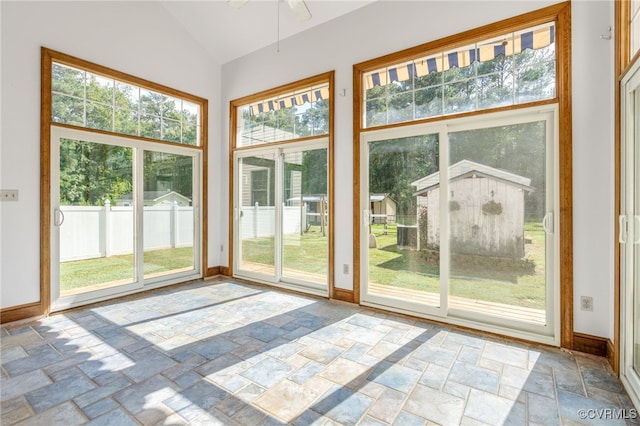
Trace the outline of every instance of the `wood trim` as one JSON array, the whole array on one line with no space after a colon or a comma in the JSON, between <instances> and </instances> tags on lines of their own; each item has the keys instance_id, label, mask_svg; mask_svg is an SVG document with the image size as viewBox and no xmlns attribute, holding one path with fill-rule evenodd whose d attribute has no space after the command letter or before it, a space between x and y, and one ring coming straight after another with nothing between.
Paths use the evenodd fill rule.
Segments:
<instances>
[{"instance_id":1,"label":"wood trim","mask_svg":"<svg viewBox=\"0 0 640 426\"><path fill-rule=\"evenodd\" d=\"M229 168L229 191L228 196L229 201L228 205L229 211L228 216L229 220L228 225L228 264L227 268L228 276L233 276L234 254L234 227L235 217L234 212L235 168L234 155L237 145L237 117L236 113L237 107L231 102L229 106L229 137L230 145L228 162Z\"/></svg>"},{"instance_id":2,"label":"wood trim","mask_svg":"<svg viewBox=\"0 0 640 426\"><path fill-rule=\"evenodd\" d=\"M617 345L609 339L607 339L607 350L606 357L615 374L619 376L619 361Z\"/></svg>"},{"instance_id":3,"label":"wood trim","mask_svg":"<svg viewBox=\"0 0 640 426\"><path fill-rule=\"evenodd\" d=\"M335 151L334 147L335 141L335 100L336 96L335 85L335 71L328 72L329 88L331 95L329 101L329 130L327 176L328 180L329 216L328 253L328 282L327 280L329 298L334 298L336 289L335 286Z\"/></svg>"},{"instance_id":4,"label":"wood trim","mask_svg":"<svg viewBox=\"0 0 640 426\"><path fill-rule=\"evenodd\" d=\"M209 200L208 169L209 162L208 155L209 151L208 146L208 101L206 99L201 105L200 127L201 131L202 156L201 161L201 201L200 205L201 237L201 269L203 276L208 267L209 228L208 213Z\"/></svg>"},{"instance_id":5,"label":"wood trim","mask_svg":"<svg viewBox=\"0 0 640 426\"><path fill-rule=\"evenodd\" d=\"M574 345L573 350L585 353L602 357L607 357L608 351L608 347L610 340L606 338L590 335L582 333L574 332L572 338Z\"/></svg>"},{"instance_id":6,"label":"wood trim","mask_svg":"<svg viewBox=\"0 0 640 426\"><path fill-rule=\"evenodd\" d=\"M158 145L171 146L192 149L205 152L205 146L198 146L182 144L168 141L157 140L145 137L114 132L106 130L96 129L65 123L53 122L49 125L57 127L64 128L86 132L129 139L144 142L150 142Z\"/></svg>"},{"instance_id":7,"label":"wood trim","mask_svg":"<svg viewBox=\"0 0 640 426\"><path fill-rule=\"evenodd\" d=\"M334 123L335 111L335 70L269 89L230 101L229 118L229 139L230 143L229 158L229 202L228 267L222 267L225 276L233 276L234 252L234 195L235 187L234 182L235 170L234 153L238 152L279 146L286 146L287 144L328 138L328 186L329 208L328 263L328 278L329 296L332 297L335 284L335 230L333 224L335 213L334 193L335 189ZM237 139L238 116L237 112L240 107L266 99L273 98L286 93L305 89L319 84L328 84L330 93L329 102L329 128L328 135L305 137L247 147L239 147Z\"/></svg>"},{"instance_id":8,"label":"wood trim","mask_svg":"<svg viewBox=\"0 0 640 426\"><path fill-rule=\"evenodd\" d=\"M361 133L364 129L362 105L363 99L363 87L362 82L364 71L358 64L353 66L352 78L353 76L353 121L353 201L352 213L353 241L353 249L352 253L353 263L352 273L353 277L353 303L361 303L361 256L362 227L360 210L361 176Z\"/></svg>"},{"instance_id":9,"label":"wood trim","mask_svg":"<svg viewBox=\"0 0 640 426\"><path fill-rule=\"evenodd\" d=\"M503 109L519 109L538 104L559 103L559 158L560 174L558 178L560 183L559 192L560 254L560 309L560 337L561 347L573 349L573 238L572 193L572 130L571 87L571 2L563 2L554 5L410 48L353 65L354 102L353 107L354 184L353 207L353 278L354 298L357 304L360 300L360 268L361 264L360 251L361 230L360 201L361 184L360 179L360 138L362 133L369 130L378 130L384 127L399 127L416 124L416 122L402 123L368 129L364 129L362 105L362 78L365 72L371 71L400 62L422 57L431 53L447 50L473 42L508 32L552 21L556 21L556 41L557 61L556 66L557 86L557 98L552 100L508 107ZM466 113L459 116L483 114L488 111ZM422 121L436 121L451 118L447 116Z\"/></svg>"},{"instance_id":10,"label":"wood trim","mask_svg":"<svg viewBox=\"0 0 640 426\"><path fill-rule=\"evenodd\" d=\"M220 266L220 275L224 276L231 277L231 269L228 267Z\"/></svg>"},{"instance_id":11,"label":"wood trim","mask_svg":"<svg viewBox=\"0 0 640 426\"><path fill-rule=\"evenodd\" d=\"M105 77L114 79L157 92L174 97L180 98L200 104L206 103L207 100L198 96L167 86L138 77L104 66L100 65L54 50L43 47L41 48L47 51L49 57L52 61L77 68L81 68L91 72ZM180 145L184 147L189 145Z\"/></svg>"},{"instance_id":12,"label":"wood trim","mask_svg":"<svg viewBox=\"0 0 640 426\"><path fill-rule=\"evenodd\" d=\"M221 268L220 266L216 266L214 267L210 267L206 269L205 279L206 278L207 278L219 275L221 274Z\"/></svg>"},{"instance_id":13,"label":"wood trim","mask_svg":"<svg viewBox=\"0 0 640 426\"><path fill-rule=\"evenodd\" d=\"M573 303L573 189L572 132L571 39L571 3L567 2L559 11L556 20L557 48L556 77L559 108L559 121L558 125L559 139L559 216L560 298L559 302L560 308L560 341L561 347L572 349L573 345L574 308Z\"/></svg>"},{"instance_id":14,"label":"wood trim","mask_svg":"<svg viewBox=\"0 0 640 426\"><path fill-rule=\"evenodd\" d=\"M43 316L42 309L42 303L40 301L32 303L0 309L0 324L3 324L11 322Z\"/></svg>"},{"instance_id":15,"label":"wood trim","mask_svg":"<svg viewBox=\"0 0 640 426\"><path fill-rule=\"evenodd\" d=\"M40 314L49 315L51 304L50 282L51 274L51 165L50 128L52 109L52 65L52 50L41 47L41 90L40 147L40 294L41 310Z\"/></svg>"},{"instance_id":16,"label":"wood trim","mask_svg":"<svg viewBox=\"0 0 640 426\"><path fill-rule=\"evenodd\" d=\"M340 288L334 288L333 297L331 297L332 299L350 303L356 303L355 300L354 295L354 291Z\"/></svg>"},{"instance_id":17,"label":"wood trim","mask_svg":"<svg viewBox=\"0 0 640 426\"><path fill-rule=\"evenodd\" d=\"M628 66L627 60L630 48L628 17L630 13L630 1L614 1L614 29L615 33L614 42L614 159L614 222L613 260L614 264L613 285L613 309L613 340L611 350L608 354L609 363L616 374L620 373L619 351L620 347L621 311L620 305L621 301L621 249L618 240L620 229L618 220L615 220L621 213L621 135L620 80L623 72Z\"/></svg>"},{"instance_id":18,"label":"wood trim","mask_svg":"<svg viewBox=\"0 0 640 426\"><path fill-rule=\"evenodd\" d=\"M258 102L265 99L274 98L280 95L305 89L311 86L330 83L331 75L335 71L331 71L320 74L296 81L262 91L230 101L230 104L233 109Z\"/></svg>"},{"instance_id":19,"label":"wood trim","mask_svg":"<svg viewBox=\"0 0 640 426\"><path fill-rule=\"evenodd\" d=\"M615 43L615 49L614 53L616 73L616 77L621 76L622 71L628 68L631 62L631 0L616 0L614 3L614 21Z\"/></svg>"},{"instance_id":20,"label":"wood trim","mask_svg":"<svg viewBox=\"0 0 640 426\"><path fill-rule=\"evenodd\" d=\"M419 58L443 51L454 49L474 42L501 35L510 31L515 31L552 21L568 7L569 2L562 2L554 5L486 25L453 35L442 38L363 62L353 65L360 71L364 72L371 71L401 62Z\"/></svg>"}]
</instances>

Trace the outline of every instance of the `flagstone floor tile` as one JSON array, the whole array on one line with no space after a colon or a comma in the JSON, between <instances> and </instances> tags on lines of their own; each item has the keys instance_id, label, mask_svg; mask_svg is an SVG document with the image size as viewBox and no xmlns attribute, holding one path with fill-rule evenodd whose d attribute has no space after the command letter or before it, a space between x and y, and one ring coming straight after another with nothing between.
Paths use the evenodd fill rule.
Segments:
<instances>
[{"instance_id":1,"label":"flagstone floor tile","mask_svg":"<svg viewBox=\"0 0 640 426\"><path fill-rule=\"evenodd\" d=\"M574 354L556 349L491 337L414 318L223 279L166 288L135 297L89 306L24 324L7 324L0 328L0 424L5 425L186 425L318 425L401 426L424 425L539 425L640 424L634 419L581 418L582 409L627 414L637 412L605 359Z\"/></svg>"}]
</instances>

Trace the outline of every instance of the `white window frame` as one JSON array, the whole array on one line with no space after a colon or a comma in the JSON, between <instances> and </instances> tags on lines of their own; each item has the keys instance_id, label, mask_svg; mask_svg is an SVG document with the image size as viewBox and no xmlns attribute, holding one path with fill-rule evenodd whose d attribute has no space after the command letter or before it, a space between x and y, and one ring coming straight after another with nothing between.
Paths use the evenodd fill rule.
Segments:
<instances>
[{"instance_id":1,"label":"white window frame","mask_svg":"<svg viewBox=\"0 0 640 426\"><path fill-rule=\"evenodd\" d=\"M327 282L323 285L283 276L282 269L283 253L282 212L284 188L283 169L283 156L288 153L321 149L326 149L329 157L329 137L324 137L313 140L288 142L279 145L263 146L258 145L254 148L247 148L234 151L234 165L233 223L233 245L234 249L233 262L234 277L240 278L298 291L304 291L318 296L329 297L329 272L327 272ZM240 182L241 169L238 165L240 159L267 154L273 155L275 163L274 192L275 216L274 261L275 275L272 280L266 275L240 268L242 258L242 244L240 222L241 195L240 191L241 187ZM333 226L333 218L329 215L329 227ZM327 271L331 260L327 257ZM330 172L327 165L327 177Z\"/></svg>"},{"instance_id":2,"label":"white window frame","mask_svg":"<svg viewBox=\"0 0 640 426\"><path fill-rule=\"evenodd\" d=\"M51 243L51 310L56 311L105 300L118 296L126 295L143 290L154 289L202 277L202 235L203 221L200 213L202 196L202 154L200 149L187 145L160 144L127 137L123 135L112 135L51 125L51 195L52 205L50 217ZM60 227L55 225L60 196L59 191L59 143L60 139L72 139L107 145L127 147L133 149L133 162L132 166L135 198L134 204L134 243L135 275L132 283L113 287L91 290L74 295L60 297ZM194 233L193 238L194 266L192 270L144 279L143 213L144 151L151 152L161 152L191 157L194 162L192 203L194 214Z\"/></svg>"},{"instance_id":3,"label":"white window frame","mask_svg":"<svg viewBox=\"0 0 640 426\"><path fill-rule=\"evenodd\" d=\"M360 174L361 189L360 194L361 229L360 238L361 304L481 330L556 346L560 346L560 286L559 241L557 230L559 229L559 151L558 106L553 104L464 117L423 124L407 125L401 127L365 130L361 131L360 156L361 161ZM547 188L547 211L552 213L552 234L547 234L547 258L546 300L547 325L541 326L522 322L513 327L502 325L497 320L478 313L448 308L449 254L448 206L441 202L440 221L441 237L440 252L441 259L440 276L440 307L435 307L399 299L369 294L368 287L368 246L368 206L369 202L368 149L368 142L439 133L439 149L440 193L441 199L447 199L448 189L448 179L446 175L449 165L449 151L448 134L452 132L537 121L547 120L546 148L547 182L552 182Z\"/></svg>"}]
</instances>

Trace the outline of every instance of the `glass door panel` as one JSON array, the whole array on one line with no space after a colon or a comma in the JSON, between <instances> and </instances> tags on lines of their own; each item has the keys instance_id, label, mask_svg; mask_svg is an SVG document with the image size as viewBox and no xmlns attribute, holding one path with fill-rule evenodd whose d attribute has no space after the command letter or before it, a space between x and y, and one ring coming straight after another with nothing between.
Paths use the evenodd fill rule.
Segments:
<instances>
[{"instance_id":1,"label":"glass door panel","mask_svg":"<svg viewBox=\"0 0 640 426\"><path fill-rule=\"evenodd\" d=\"M194 226L195 222L194 207L194 157L162 152L144 151L143 216L143 264L144 278L147 279L194 270L196 266L194 244Z\"/></svg>"},{"instance_id":2,"label":"glass door panel","mask_svg":"<svg viewBox=\"0 0 640 426\"><path fill-rule=\"evenodd\" d=\"M640 61L636 61L624 78L621 85L621 191L620 241L621 245L620 266L621 275L620 300L620 353L620 377L630 397L635 405L640 404L640 123Z\"/></svg>"},{"instance_id":3,"label":"glass door panel","mask_svg":"<svg viewBox=\"0 0 640 426\"><path fill-rule=\"evenodd\" d=\"M547 207L546 120L526 123L468 130L449 133L448 212L450 257L449 292L449 308L469 312L544 326L547 322L546 312L547 300L547 236L545 230L545 219L548 227L551 216L545 216L550 207ZM430 208L427 223L436 221ZM426 192L431 197L437 190Z\"/></svg>"},{"instance_id":4,"label":"glass door panel","mask_svg":"<svg viewBox=\"0 0 640 426\"><path fill-rule=\"evenodd\" d=\"M282 257L282 277L321 285L326 288L328 281L328 240L329 232L327 162L327 149L288 152L282 155L283 163Z\"/></svg>"},{"instance_id":5,"label":"glass door panel","mask_svg":"<svg viewBox=\"0 0 640 426\"><path fill-rule=\"evenodd\" d=\"M368 247L368 279L365 298L375 303L382 298L388 303L403 305L407 303L439 307L441 299L440 268L440 234L438 229L439 211L439 199L437 193L428 196L423 192L439 174L439 134L427 134L416 136L367 142L368 170L368 196L362 244ZM429 214L434 216L427 220Z\"/></svg>"},{"instance_id":6,"label":"glass door panel","mask_svg":"<svg viewBox=\"0 0 640 426\"><path fill-rule=\"evenodd\" d=\"M254 274L275 277L276 273L275 245L276 225L275 190L276 171L274 154L265 154L239 158L237 163L238 193L238 234L237 238L238 244L237 269Z\"/></svg>"},{"instance_id":7,"label":"glass door panel","mask_svg":"<svg viewBox=\"0 0 640 426\"><path fill-rule=\"evenodd\" d=\"M631 287L630 298L627 302L630 315L632 319L628 336L633 340L629 343L631 346L631 359L630 366L636 379L635 384L640 383L640 347L640 235L640 229L637 228L640 223L640 107L640 74L633 92L634 93L629 95L630 100L633 104L632 111L635 116L629 133L633 139L629 142L633 144L634 162L633 186L634 210L634 224L636 228L633 237L633 277L628 280ZM640 389L635 390L640 394Z\"/></svg>"},{"instance_id":8,"label":"glass door panel","mask_svg":"<svg viewBox=\"0 0 640 426\"><path fill-rule=\"evenodd\" d=\"M134 283L136 279L134 236L135 218L132 195L133 187L133 148L110 145L74 139L56 138L59 160L57 193L54 199L54 228L58 233L59 279L53 281L59 283L58 297L76 296L83 294Z\"/></svg>"}]
</instances>

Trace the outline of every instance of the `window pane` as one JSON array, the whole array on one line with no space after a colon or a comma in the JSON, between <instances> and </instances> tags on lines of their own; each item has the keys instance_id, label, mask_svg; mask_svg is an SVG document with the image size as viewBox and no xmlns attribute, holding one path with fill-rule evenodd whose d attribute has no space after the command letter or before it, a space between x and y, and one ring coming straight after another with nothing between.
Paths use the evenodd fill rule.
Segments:
<instances>
[{"instance_id":1,"label":"window pane","mask_svg":"<svg viewBox=\"0 0 640 426\"><path fill-rule=\"evenodd\" d=\"M555 94L555 28L552 22L516 32L509 33L414 60L411 64L405 62L366 72L363 77L365 127L369 127L448 114L461 113L553 98ZM437 95L441 97L440 106L436 100Z\"/></svg>"},{"instance_id":2,"label":"window pane","mask_svg":"<svg viewBox=\"0 0 640 426\"><path fill-rule=\"evenodd\" d=\"M77 97L84 98L84 84L85 72L80 70L54 63L52 67L52 91Z\"/></svg>"},{"instance_id":3,"label":"window pane","mask_svg":"<svg viewBox=\"0 0 640 426\"><path fill-rule=\"evenodd\" d=\"M86 127L90 128L109 131L113 130L113 110L110 105L106 105L99 103L87 102L87 109L86 116L87 114Z\"/></svg>"},{"instance_id":4,"label":"window pane","mask_svg":"<svg viewBox=\"0 0 640 426\"><path fill-rule=\"evenodd\" d=\"M288 153L284 156L283 172L284 170L283 201L284 199L282 232L283 246L283 276L326 285L328 269L328 241L329 229L327 178L327 149L316 150Z\"/></svg>"},{"instance_id":5,"label":"window pane","mask_svg":"<svg viewBox=\"0 0 640 426\"><path fill-rule=\"evenodd\" d=\"M134 244L134 211L131 205L131 195L133 188L133 149L78 140L61 139L59 149L60 160L59 175L60 208L64 215L64 226L60 226L60 292L64 297L80 293L134 282L135 277Z\"/></svg>"},{"instance_id":6,"label":"window pane","mask_svg":"<svg viewBox=\"0 0 640 426\"><path fill-rule=\"evenodd\" d=\"M161 120L159 116L143 114L140 119L140 136L150 138L161 140Z\"/></svg>"},{"instance_id":7,"label":"window pane","mask_svg":"<svg viewBox=\"0 0 640 426\"><path fill-rule=\"evenodd\" d=\"M389 98L388 105L388 123L393 123L412 120L413 118L413 92L403 93L394 95Z\"/></svg>"},{"instance_id":8,"label":"window pane","mask_svg":"<svg viewBox=\"0 0 640 426\"><path fill-rule=\"evenodd\" d=\"M245 105L237 107L243 118L238 121L238 146L248 146L290 140L303 137L326 134L328 133L328 115L329 95L328 84L297 92L280 95L276 97L262 100L250 105Z\"/></svg>"},{"instance_id":9,"label":"window pane","mask_svg":"<svg viewBox=\"0 0 640 426\"><path fill-rule=\"evenodd\" d=\"M444 113L447 114L465 112L474 110L475 108L476 91L475 80L469 80L460 82L444 85Z\"/></svg>"},{"instance_id":10,"label":"window pane","mask_svg":"<svg viewBox=\"0 0 640 426\"><path fill-rule=\"evenodd\" d=\"M87 73L86 86L88 100L109 105L113 104L114 89L113 84L113 80L109 79L93 74Z\"/></svg>"},{"instance_id":11,"label":"window pane","mask_svg":"<svg viewBox=\"0 0 640 426\"><path fill-rule=\"evenodd\" d=\"M193 269L195 264L193 243L194 239L193 182L193 158L174 154L144 151L144 205L143 209L144 277L150 278Z\"/></svg>"},{"instance_id":12,"label":"window pane","mask_svg":"<svg viewBox=\"0 0 640 426\"><path fill-rule=\"evenodd\" d=\"M131 135L138 135L138 115L137 110L133 110L126 108L122 109L116 109L114 113L114 131L120 133Z\"/></svg>"},{"instance_id":13,"label":"window pane","mask_svg":"<svg viewBox=\"0 0 640 426\"><path fill-rule=\"evenodd\" d=\"M443 90L442 86L438 86L415 91L415 119L438 116L443 114Z\"/></svg>"},{"instance_id":14,"label":"window pane","mask_svg":"<svg viewBox=\"0 0 640 426\"><path fill-rule=\"evenodd\" d=\"M366 125L367 127L387 124L387 112L386 99L374 99L366 102Z\"/></svg>"},{"instance_id":15,"label":"window pane","mask_svg":"<svg viewBox=\"0 0 640 426\"><path fill-rule=\"evenodd\" d=\"M53 93L52 96L52 121L80 126L84 126L84 100L73 97L67 96L61 94Z\"/></svg>"},{"instance_id":16,"label":"window pane","mask_svg":"<svg viewBox=\"0 0 640 426\"><path fill-rule=\"evenodd\" d=\"M545 324L546 281L545 276L546 252L545 233L542 224L546 210L545 121L450 133L450 163L448 174L450 245L450 307L524 321Z\"/></svg>"},{"instance_id":17,"label":"window pane","mask_svg":"<svg viewBox=\"0 0 640 426\"><path fill-rule=\"evenodd\" d=\"M507 71L485 75L477 78L478 90L478 109L484 109L513 104L513 93L514 87L512 73Z\"/></svg>"},{"instance_id":18,"label":"window pane","mask_svg":"<svg viewBox=\"0 0 640 426\"><path fill-rule=\"evenodd\" d=\"M438 173L438 135L424 135L412 137L372 142L368 143L369 157L369 241L368 262L369 266L368 291L372 294L408 299L415 303L440 306L439 236L427 232L427 222L421 219L431 207L437 212L437 198L431 206L426 199L416 196L416 191L422 189L422 179ZM425 236L432 236L430 241Z\"/></svg>"},{"instance_id":19,"label":"window pane","mask_svg":"<svg viewBox=\"0 0 640 426\"><path fill-rule=\"evenodd\" d=\"M238 265L240 269L273 276L275 275L275 204L275 159L273 154L257 156L240 159L238 163L240 207L239 217L240 257Z\"/></svg>"},{"instance_id":20,"label":"window pane","mask_svg":"<svg viewBox=\"0 0 640 426\"><path fill-rule=\"evenodd\" d=\"M519 69L516 82L516 101L521 102L548 99L555 97L555 62L544 62Z\"/></svg>"},{"instance_id":21,"label":"window pane","mask_svg":"<svg viewBox=\"0 0 640 426\"><path fill-rule=\"evenodd\" d=\"M179 98L169 96L112 79L59 64L52 63L52 121L91 128L191 145L198 145L200 136L199 127L200 106L196 103L184 101Z\"/></svg>"},{"instance_id":22,"label":"window pane","mask_svg":"<svg viewBox=\"0 0 640 426\"><path fill-rule=\"evenodd\" d=\"M178 121L167 119L162 120L162 140L181 143L181 125L180 121Z\"/></svg>"},{"instance_id":23,"label":"window pane","mask_svg":"<svg viewBox=\"0 0 640 426\"><path fill-rule=\"evenodd\" d=\"M195 146L198 142L199 138L199 131L200 127L191 125L183 125L183 129L182 142L183 144Z\"/></svg>"}]
</instances>

